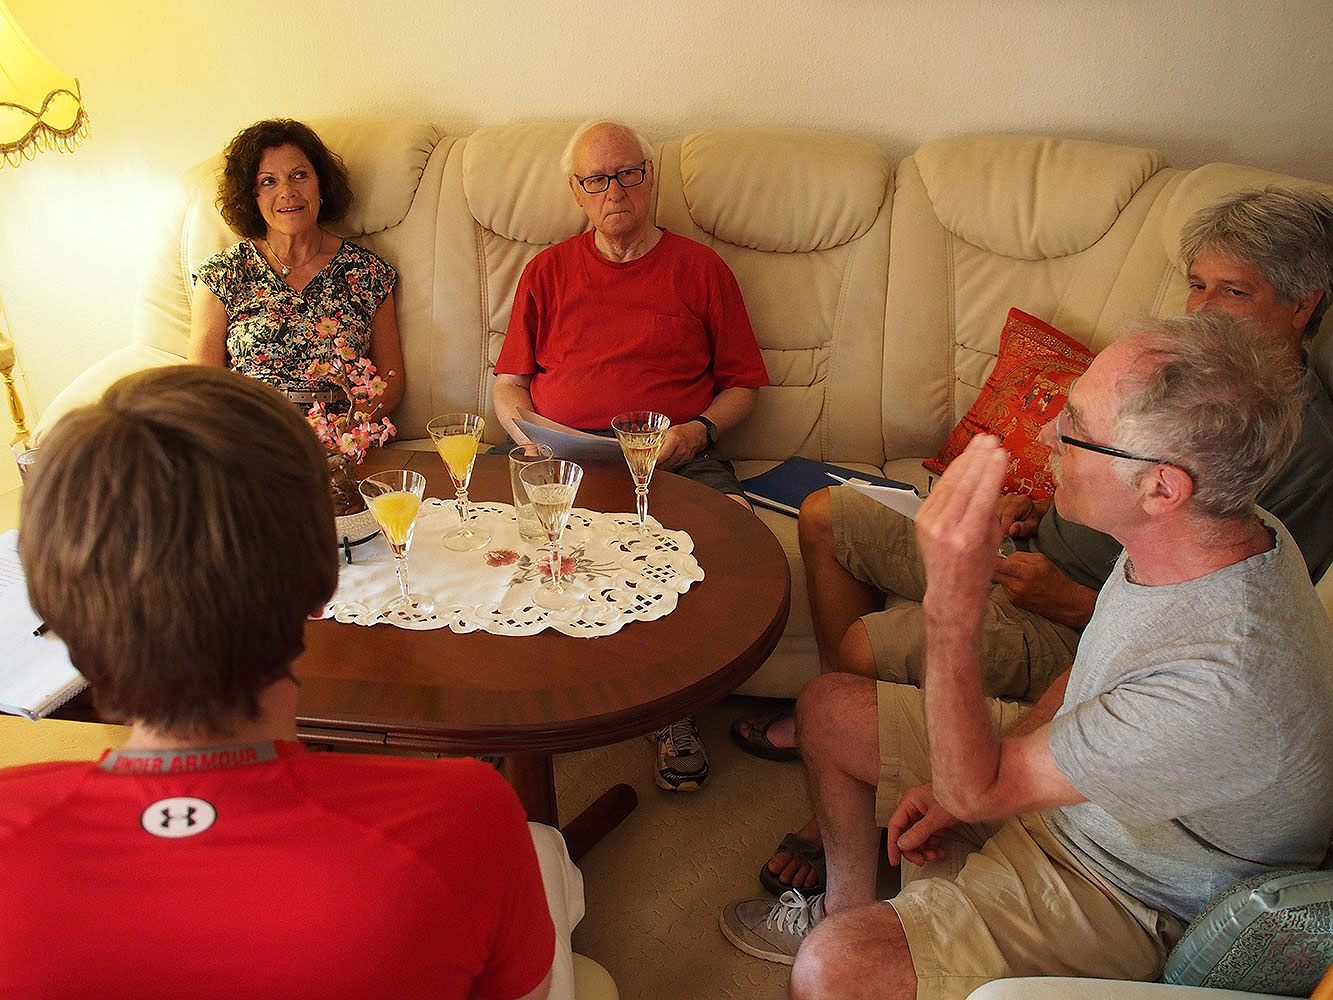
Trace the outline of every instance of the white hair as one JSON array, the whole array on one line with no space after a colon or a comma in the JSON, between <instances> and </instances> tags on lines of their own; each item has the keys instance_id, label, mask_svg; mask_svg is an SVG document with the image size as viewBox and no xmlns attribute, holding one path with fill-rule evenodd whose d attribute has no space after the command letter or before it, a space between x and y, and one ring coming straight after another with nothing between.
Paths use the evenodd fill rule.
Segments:
<instances>
[{"instance_id":1,"label":"white hair","mask_svg":"<svg viewBox=\"0 0 1333 1000\"><path fill-rule=\"evenodd\" d=\"M562 152L560 163L562 172L567 177L574 176L573 164L574 152L581 139L594 128L605 126L615 129L633 139L639 146L644 159L648 164L654 161L653 147L644 135L629 125L610 119L593 119L585 122L576 129Z\"/></svg>"}]
</instances>

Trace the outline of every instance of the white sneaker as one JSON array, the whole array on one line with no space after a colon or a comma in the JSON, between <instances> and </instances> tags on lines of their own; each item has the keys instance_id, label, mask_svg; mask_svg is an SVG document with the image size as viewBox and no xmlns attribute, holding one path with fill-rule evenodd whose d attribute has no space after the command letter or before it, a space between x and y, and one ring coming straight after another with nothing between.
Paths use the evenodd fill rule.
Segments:
<instances>
[{"instance_id":1,"label":"white sneaker","mask_svg":"<svg viewBox=\"0 0 1333 1000\"><path fill-rule=\"evenodd\" d=\"M792 965L802 942L810 932L825 917L823 892L809 897L794 889L782 894L776 904L766 898L735 901L724 907L719 919L722 932L731 943L744 952L767 961Z\"/></svg>"},{"instance_id":2,"label":"white sneaker","mask_svg":"<svg viewBox=\"0 0 1333 1000\"><path fill-rule=\"evenodd\" d=\"M693 717L689 717L656 731L653 737L657 745L657 762L654 778L657 785L667 790L678 791L698 790L707 780L710 772L707 756Z\"/></svg>"}]
</instances>

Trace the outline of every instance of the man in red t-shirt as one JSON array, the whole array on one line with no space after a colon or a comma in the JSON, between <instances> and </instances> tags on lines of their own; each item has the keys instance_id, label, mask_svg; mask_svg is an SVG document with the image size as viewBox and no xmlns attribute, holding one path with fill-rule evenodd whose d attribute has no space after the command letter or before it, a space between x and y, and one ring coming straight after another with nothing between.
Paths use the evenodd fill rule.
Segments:
<instances>
[{"instance_id":1,"label":"man in red t-shirt","mask_svg":"<svg viewBox=\"0 0 1333 1000\"><path fill-rule=\"evenodd\" d=\"M474 760L434 761L305 752L296 739L297 686L290 666L301 650L305 617L330 599L338 577L327 461L299 412L276 389L234 373L204 366L181 366L133 374L114 385L98 403L70 413L51 430L24 488L20 548L33 605L68 647L73 664L90 680L100 713L132 724L128 742L96 763L48 763L0 771L0 881L15 889L0 896L0 996L13 997L153 996L358 998L371 996L545 1000L550 994L556 939L532 837L516 795L491 767Z\"/></svg>"},{"instance_id":2,"label":"man in red t-shirt","mask_svg":"<svg viewBox=\"0 0 1333 1000\"><path fill-rule=\"evenodd\" d=\"M530 262L520 278L502 351L496 365L492 399L498 419L515 442L528 440L515 422L523 409L576 428L604 433L617 413L640 408L662 412L672 421L656 464L719 490L749 507L730 461L716 448L717 440L751 413L767 374L734 274L712 249L656 226L651 213L655 179L652 145L630 126L606 120L588 122L574 132L561 160L573 196L590 220L592 229L547 249ZM655 780L661 788L680 791L700 788L709 776L708 760L692 718L657 731L658 763Z\"/></svg>"},{"instance_id":3,"label":"man in red t-shirt","mask_svg":"<svg viewBox=\"0 0 1333 1000\"><path fill-rule=\"evenodd\" d=\"M657 462L660 467L698 478L744 501L729 464L715 448L718 438L748 416L768 378L736 279L714 251L656 226L651 215L654 169L652 147L636 130L610 121L595 121L578 128L566 149L562 165L577 203L588 216L593 229L547 249L529 263L520 279L504 344L495 369L494 404L501 422L514 441L526 440L514 421L522 408L576 428L605 432L617 412L650 408L666 414L673 423Z\"/></svg>"}]
</instances>

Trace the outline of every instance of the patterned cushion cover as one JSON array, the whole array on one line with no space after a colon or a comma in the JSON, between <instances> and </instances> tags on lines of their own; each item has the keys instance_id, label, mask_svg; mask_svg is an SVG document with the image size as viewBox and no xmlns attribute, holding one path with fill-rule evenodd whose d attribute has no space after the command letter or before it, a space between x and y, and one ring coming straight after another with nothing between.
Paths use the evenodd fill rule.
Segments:
<instances>
[{"instance_id":1,"label":"patterned cushion cover","mask_svg":"<svg viewBox=\"0 0 1333 1000\"><path fill-rule=\"evenodd\" d=\"M1163 978L1166 983L1308 997L1333 960L1333 870L1306 871L1290 869L1256 875L1217 895L1191 923L1168 957Z\"/></svg>"},{"instance_id":2,"label":"patterned cushion cover","mask_svg":"<svg viewBox=\"0 0 1333 1000\"><path fill-rule=\"evenodd\" d=\"M1028 493L1035 499L1050 499L1055 487L1048 465L1048 451L1036 440L1042 426L1056 416L1065 403L1071 381L1085 371L1095 355L1087 347L1037 318L1012 307L1001 334L997 360L974 405L951 432L937 457L922 462L927 469L940 474L978 432L998 436L1011 457L1003 488L1005 493Z\"/></svg>"}]
</instances>

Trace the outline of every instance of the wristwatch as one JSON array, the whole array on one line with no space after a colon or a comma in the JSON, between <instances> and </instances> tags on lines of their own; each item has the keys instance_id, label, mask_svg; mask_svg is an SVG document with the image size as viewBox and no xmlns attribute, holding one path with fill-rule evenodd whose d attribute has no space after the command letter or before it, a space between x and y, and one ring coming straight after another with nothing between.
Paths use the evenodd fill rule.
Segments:
<instances>
[{"instance_id":1,"label":"wristwatch","mask_svg":"<svg viewBox=\"0 0 1333 1000\"><path fill-rule=\"evenodd\" d=\"M718 430L715 424L705 416L699 415L686 422L698 422L705 428L708 448L716 445L718 438Z\"/></svg>"}]
</instances>

